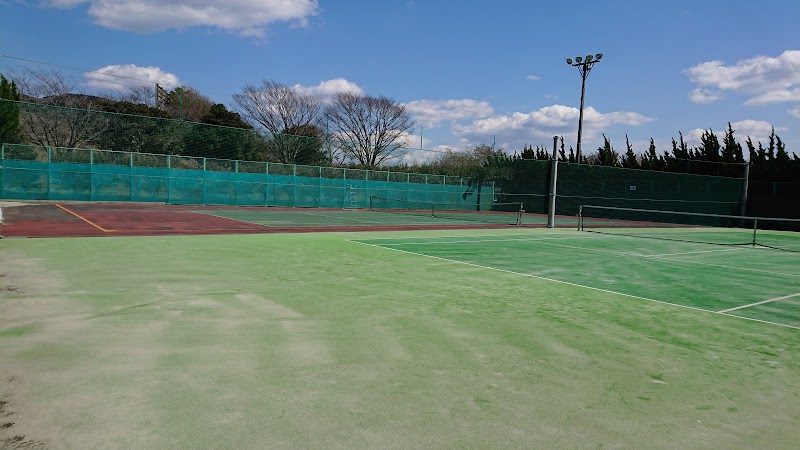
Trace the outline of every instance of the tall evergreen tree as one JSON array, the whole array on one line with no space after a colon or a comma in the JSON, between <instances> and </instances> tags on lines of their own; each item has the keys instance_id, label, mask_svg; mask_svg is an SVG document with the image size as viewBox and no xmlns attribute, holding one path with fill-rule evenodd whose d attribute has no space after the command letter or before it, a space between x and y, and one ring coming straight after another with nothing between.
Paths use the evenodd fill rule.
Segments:
<instances>
[{"instance_id":1,"label":"tall evergreen tree","mask_svg":"<svg viewBox=\"0 0 800 450\"><path fill-rule=\"evenodd\" d=\"M752 139L749 135L746 141L746 145L748 149L749 159L751 165L754 165L758 159L758 154L753 143Z\"/></svg>"},{"instance_id":2,"label":"tall evergreen tree","mask_svg":"<svg viewBox=\"0 0 800 450\"><path fill-rule=\"evenodd\" d=\"M523 151L520 153L519 157L523 159L536 159L537 155L536 154L533 150L532 146L528 146L527 144L523 146Z\"/></svg>"},{"instance_id":3,"label":"tall evergreen tree","mask_svg":"<svg viewBox=\"0 0 800 450\"><path fill-rule=\"evenodd\" d=\"M565 147L564 140L563 136L559 136L559 162L567 162L568 158L565 152Z\"/></svg>"},{"instance_id":4,"label":"tall evergreen tree","mask_svg":"<svg viewBox=\"0 0 800 450\"><path fill-rule=\"evenodd\" d=\"M676 143L673 138L673 154L676 159L691 159L690 151L686 142L681 132L679 132L679 141L676 147Z\"/></svg>"},{"instance_id":5,"label":"tall evergreen tree","mask_svg":"<svg viewBox=\"0 0 800 450\"><path fill-rule=\"evenodd\" d=\"M723 139L722 158L723 162L733 162L740 163L744 162L742 147L736 140L734 135L734 131L730 122L728 122L728 129Z\"/></svg>"},{"instance_id":6,"label":"tall evergreen tree","mask_svg":"<svg viewBox=\"0 0 800 450\"><path fill-rule=\"evenodd\" d=\"M656 146L653 138L651 137L647 153L642 155L642 161L641 168L649 170L663 170L662 166L659 162L659 158L657 152Z\"/></svg>"},{"instance_id":7,"label":"tall evergreen tree","mask_svg":"<svg viewBox=\"0 0 800 450\"><path fill-rule=\"evenodd\" d=\"M775 140L776 136L775 131L773 126L771 134L769 137L769 144L766 153L767 160L771 162L775 160Z\"/></svg>"},{"instance_id":8,"label":"tall evergreen tree","mask_svg":"<svg viewBox=\"0 0 800 450\"><path fill-rule=\"evenodd\" d=\"M708 129L703 132L700 145L696 149L696 158L703 161L717 161L721 160L720 153L721 146L717 137L711 129Z\"/></svg>"},{"instance_id":9,"label":"tall evergreen tree","mask_svg":"<svg viewBox=\"0 0 800 450\"><path fill-rule=\"evenodd\" d=\"M18 139L19 117L19 105L15 102L20 100L20 95L17 90L16 84L13 80L9 82L1 73L0 76L0 144L5 143L16 143Z\"/></svg>"},{"instance_id":10,"label":"tall evergreen tree","mask_svg":"<svg viewBox=\"0 0 800 450\"><path fill-rule=\"evenodd\" d=\"M636 169L642 168L640 164L630 142L627 133L626 136L626 146L627 150L622 160L622 167Z\"/></svg>"},{"instance_id":11,"label":"tall evergreen tree","mask_svg":"<svg viewBox=\"0 0 800 450\"><path fill-rule=\"evenodd\" d=\"M619 166L619 154L612 146L609 139L603 134L604 142L603 146L598 148L597 159L599 165L615 167Z\"/></svg>"},{"instance_id":12,"label":"tall evergreen tree","mask_svg":"<svg viewBox=\"0 0 800 450\"><path fill-rule=\"evenodd\" d=\"M782 166L784 165L788 165L790 158L786 150L785 145L779 136L776 135L776 154L775 159L778 164Z\"/></svg>"}]
</instances>

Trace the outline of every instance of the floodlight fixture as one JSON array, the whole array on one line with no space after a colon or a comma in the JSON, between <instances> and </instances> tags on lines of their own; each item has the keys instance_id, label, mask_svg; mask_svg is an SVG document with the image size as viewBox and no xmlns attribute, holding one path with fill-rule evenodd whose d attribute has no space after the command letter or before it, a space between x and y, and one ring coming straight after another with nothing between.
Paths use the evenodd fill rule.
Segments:
<instances>
[{"instance_id":1,"label":"floodlight fixture","mask_svg":"<svg viewBox=\"0 0 800 450\"><path fill-rule=\"evenodd\" d=\"M594 57L590 54L585 57L586 62L591 62L593 58Z\"/></svg>"},{"instance_id":2,"label":"floodlight fixture","mask_svg":"<svg viewBox=\"0 0 800 450\"><path fill-rule=\"evenodd\" d=\"M567 64L570 64L570 66L573 62L572 58L567 58L566 60Z\"/></svg>"},{"instance_id":3,"label":"floodlight fixture","mask_svg":"<svg viewBox=\"0 0 800 450\"><path fill-rule=\"evenodd\" d=\"M598 61L599 60L601 59L603 55L602 53L598 53L598 55L597 53L595 57Z\"/></svg>"},{"instance_id":4,"label":"floodlight fixture","mask_svg":"<svg viewBox=\"0 0 800 450\"><path fill-rule=\"evenodd\" d=\"M582 63L582 57L578 56L575 58L575 62L578 63Z\"/></svg>"}]
</instances>

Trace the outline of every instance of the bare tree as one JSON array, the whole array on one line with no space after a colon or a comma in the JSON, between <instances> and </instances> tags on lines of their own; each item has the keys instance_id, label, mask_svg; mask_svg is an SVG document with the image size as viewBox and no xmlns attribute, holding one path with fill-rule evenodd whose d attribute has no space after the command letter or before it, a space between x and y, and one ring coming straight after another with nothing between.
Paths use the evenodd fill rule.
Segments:
<instances>
[{"instance_id":1,"label":"bare tree","mask_svg":"<svg viewBox=\"0 0 800 450\"><path fill-rule=\"evenodd\" d=\"M108 96L116 101L127 102L144 105L151 107L156 107L156 102L155 93L153 85L147 85L140 84L140 85L131 86L127 90L123 91L116 90L114 93Z\"/></svg>"},{"instance_id":2,"label":"bare tree","mask_svg":"<svg viewBox=\"0 0 800 450\"><path fill-rule=\"evenodd\" d=\"M335 144L348 158L364 166L374 167L389 159L399 156L399 151L404 143L403 136L412 131L415 125L404 106L387 97L372 97L349 93L340 93L335 96L332 103L326 111Z\"/></svg>"},{"instance_id":3,"label":"bare tree","mask_svg":"<svg viewBox=\"0 0 800 450\"><path fill-rule=\"evenodd\" d=\"M24 99L30 102L22 105L20 112L20 132L29 142L43 146L66 147L72 148L88 146L108 128L108 118L101 113L94 111L103 99L86 94L80 90L80 82L58 71L36 70L27 68L13 71L14 78Z\"/></svg>"},{"instance_id":4,"label":"bare tree","mask_svg":"<svg viewBox=\"0 0 800 450\"><path fill-rule=\"evenodd\" d=\"M246 85L240 93L234 94L233 98L238 110L255 125L273 136L267 146L272 160L283 163L302 163L308 158L309 148L318 148L322 146L321 133L322 102L319 98L301 93L294 89L278 82L263 80L259 86Z\"/></svg>"},{"instance_id":5,"label":"bare tree","mask_svg":"<svg viewBox=\"0 0 800 450\"><path fill-rule=\"evenodd\" d=\"M188 87L174 89L168 93L165 109L170 116L174 118L195 122L201 122L202 117L208 114L215 103L209 98L203 95L196 89Z\"/></svg>"}]
</instances>

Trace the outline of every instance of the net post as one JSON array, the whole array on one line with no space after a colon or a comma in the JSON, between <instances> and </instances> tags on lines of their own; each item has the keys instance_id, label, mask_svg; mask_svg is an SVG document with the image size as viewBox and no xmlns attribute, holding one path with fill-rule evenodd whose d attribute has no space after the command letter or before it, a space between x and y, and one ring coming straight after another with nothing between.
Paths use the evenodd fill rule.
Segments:
<instances>
[{"instance_id":1,"label":"net post","mask_svg":"<svg viewBox=\"0 0 800 450\"><path fill-rule=\"evenodd\" d=\"M522 220L524 211L524 202L520 202L520 205L517 216L517 223L516 225L520 226L524 225Z\"/></svg>"},{"instance_id":2,"label":"net post","mask_svg":"<svg viewBox=\"0 0 800 450\"><path fill-rule=\"evenodd\" d=\"M370 195L369 198L368 203L368 207L369 211L373 211L373 201L374 195Z\"/></svg>"},{"instance_id":3,"label":"net post","mask_svg":"<svg viewBox=\"0 0 800 450\"><path fill-rule=\"evenodd\" d=\"M583 229L583 212L582 214L583 209L583 205L580 205L579 207L578 218L578 231L582 231Z\"/></svg>"},{"instance_id":4,"label":"net post","mask_svg":"<svg viewBox=\"0 0 800 450\"><path fill-rule=\"evenodd\" d=\"M756 246L757 230L758 218L754 218L753 232L752 245L752 246Z\"/></svg>"}]
</instances>

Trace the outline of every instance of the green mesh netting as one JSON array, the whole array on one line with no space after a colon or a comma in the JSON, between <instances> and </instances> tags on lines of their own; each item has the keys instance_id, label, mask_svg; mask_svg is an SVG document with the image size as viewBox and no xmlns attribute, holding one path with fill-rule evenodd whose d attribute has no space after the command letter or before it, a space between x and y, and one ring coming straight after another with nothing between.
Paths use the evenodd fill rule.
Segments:
<instances>
[{"instance_id":1,"label":"green mesh netting","mask_svg":"<svg viewBox=\"0 0 800 450\"><path fill-rule=\"evenodd\" d=\"M327 167L239 161L171 155L161 155L6 144L2 146L0 181L0 198L28 200L117 201L158 202L177 204L217 204L221 205L349 208L366 208L371 195L423 202L461 204L467 209L475 207L482 191L486 202L490 203L494 193L492 183L483 183L477 190L474 181L457 177Z\"/></svg>"}]
</instances>

